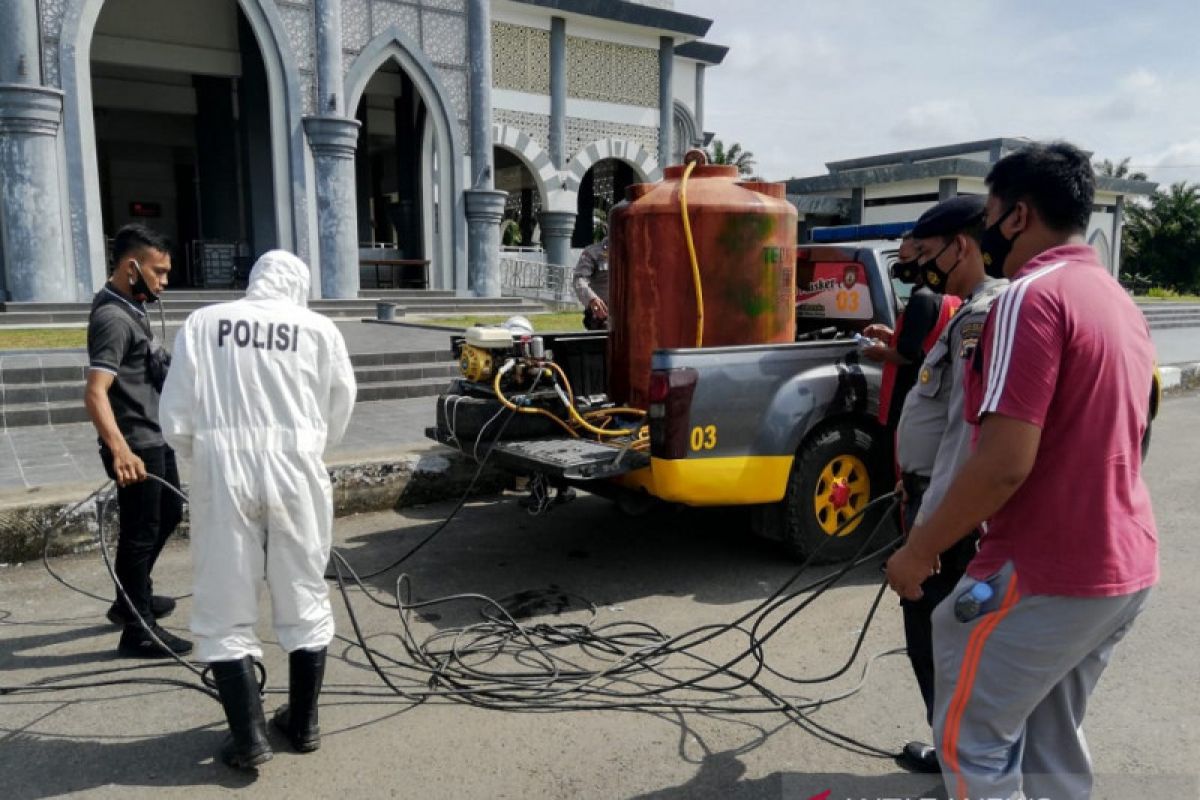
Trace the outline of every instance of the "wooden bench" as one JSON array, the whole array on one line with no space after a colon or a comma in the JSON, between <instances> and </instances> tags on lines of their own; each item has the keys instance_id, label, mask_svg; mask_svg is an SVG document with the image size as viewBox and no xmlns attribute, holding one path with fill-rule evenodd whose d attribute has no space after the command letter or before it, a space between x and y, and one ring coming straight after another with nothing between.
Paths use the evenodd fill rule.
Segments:
<instances>
[{"instance_id":1,"label":"wooden bench","mask_svg":"<svg viewBox=\"0 0 1200 800\"><path fill-rule=\"evenodd\" d=\"M429 269L430 261L421 259L360 259L360 266L375 267L376 288L410 288L429 289ZM420 267L419 275L415 280L404 277L404 270L411 267Z\"/></svg>"}]
</instances>

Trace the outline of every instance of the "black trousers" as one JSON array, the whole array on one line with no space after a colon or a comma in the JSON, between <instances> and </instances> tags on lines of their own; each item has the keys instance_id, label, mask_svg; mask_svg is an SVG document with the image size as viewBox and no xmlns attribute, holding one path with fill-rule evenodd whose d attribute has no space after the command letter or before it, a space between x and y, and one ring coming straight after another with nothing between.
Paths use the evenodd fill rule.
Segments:
<instances>
[{"instance_id":1,"label":"black trousers","mask_svg":"<svg viewBox=\"0 0 1200 800\"><path fill-rule=\"evenodd\" d=\"M901 599L908 657L925 705L927 721L931 726L934 700L935 673L933 653L931 616L935 608L952 593L977 549L978 535L974 532L940 555L941 567L939 572L929 577L922 585L923 596L917 601ZM911 530L918 512L927 482L911 480L908 475L903 477L908 498L904 508L905 531Z\"/></svg>"},{"instance_id":2,"label":"black trousers","mask_svg":"<svg viewBox=\"0 0 1200 800\"><path fill-rule=\"evenodd\" d=\"M151 620L152 570L169 536L179 524L182 514L182 501L179 496L165 488L157 481L148 478L142 482L119 488L117 495L119 514L119 537L114 567L117 577L137 612L145 619ZM156 447L134 450L135 454L143 460L147 473L161 478L178 489L180 483L174 451L166 445ZM115 480L112 452L101 446L100 453L106 473Z\"/></svg>"}]
</instances>

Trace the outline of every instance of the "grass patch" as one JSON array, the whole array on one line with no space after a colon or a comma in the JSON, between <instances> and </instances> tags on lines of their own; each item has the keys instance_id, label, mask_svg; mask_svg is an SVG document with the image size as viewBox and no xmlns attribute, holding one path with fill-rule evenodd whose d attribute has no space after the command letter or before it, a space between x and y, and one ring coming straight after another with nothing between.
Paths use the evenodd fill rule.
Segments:
<instances>
[{"instance_id":1,"label":"grass patch","mask_svg":"<svg viewBox=\"0 0 1200 800\"><path fill-rule=\"evenodd\" d=\"M86 347L87 328L35 328L25 329L17 328L15 329L0 329L0 350L43 349L76 349Z\"/></svg>"},{"instance_id":2,"label":"grass patch","mask_svg":"<svg viewBox=\"0 0 1200 800\"><path fill-rule=\"evenodd\" d=\"M528 314L527 316L537 332L567 332L583 330L582 311L569 311ZM420 316L415 315L407 319L442 327L461 330L474 325L494 325L502 323L512 315L486 315L477 315L446 317Z\"/></svg>"},{"instance_id":3,"label":"grass patch","mask_svg":"<svg viewBox=\"0 0 1200 800\"><path fill-rule=\"evenodd\" d=\"M1168 296L1136 295L1135 300L1139 302L1164 302L1166 303L1179 302L1200 303L1200 295L1185 294L1181 295L1176 294Z\"/></svg>"}]
</instances>

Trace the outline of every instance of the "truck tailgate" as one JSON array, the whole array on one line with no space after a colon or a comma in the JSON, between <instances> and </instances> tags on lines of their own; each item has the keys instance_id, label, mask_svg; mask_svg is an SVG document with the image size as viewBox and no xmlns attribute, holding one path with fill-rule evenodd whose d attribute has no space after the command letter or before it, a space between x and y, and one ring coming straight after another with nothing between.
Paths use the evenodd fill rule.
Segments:
<instances>
[{"instance_id":1,"label":"truck tailgate","mask_svg":"<svg viewBox=\"0 0 1200 800\"><path fill-rule=\"evenodd\" d=\"M605 479L615 477L649 466L650 460L648 453L641 452L615 444L607 444L565 436L561 437L496 442L489 458L498 466L520 473L539 473L548 477L579 481ZM465 446L432 428L426 434L445 444L471 453L471 442ZM491 444L481 442L477 456L481 458Z\"/></svg>"}]
</instances>

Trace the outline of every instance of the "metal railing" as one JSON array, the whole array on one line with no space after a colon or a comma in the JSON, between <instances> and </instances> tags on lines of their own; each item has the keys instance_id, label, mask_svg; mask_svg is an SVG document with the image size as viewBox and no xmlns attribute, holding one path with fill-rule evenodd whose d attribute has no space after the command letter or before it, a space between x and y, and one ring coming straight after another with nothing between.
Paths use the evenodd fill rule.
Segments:
<instances>
[{"instance_id":1,"label":"metal railing","mask_svg":"<svg viewBox=\"0 0 1200 800\"><path fill-rule=\"evenodd\" d=\"M572 307L579 306L572 287L572 271L564 266L546 263L541 261L502 254L500 260L502 290L505 295L522 297Z\"/></svg>"}]
</instances>

